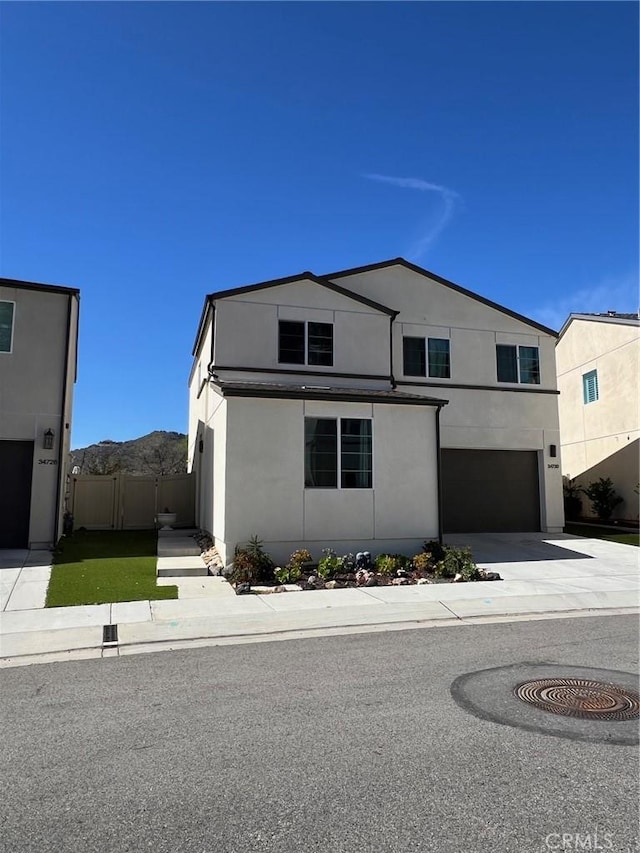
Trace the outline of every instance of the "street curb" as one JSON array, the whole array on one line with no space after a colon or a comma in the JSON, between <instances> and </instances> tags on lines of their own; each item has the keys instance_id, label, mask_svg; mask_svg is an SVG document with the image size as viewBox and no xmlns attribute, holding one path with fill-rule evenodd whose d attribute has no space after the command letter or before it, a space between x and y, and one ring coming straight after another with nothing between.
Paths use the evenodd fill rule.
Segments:
<instances>
[{"instance_id":1,"label":"street curb","mask_svg":"<svg viewBox=\"0 0 640 853\"><path fill-rule=\"evenodd\" d=\"M455 625L473 626L483 624L530 621L539 621L547 619L578 618L593 616L640 615L640 606L620 608L598 608L558 611L544 611L521 614L497 614L462 617L440 618L427 617L366 624L349 623L324 627L282 629L257 633L219 634L204 634L197 637L138 641L105 646L99 644L36 654L0 658L0 669L39 663L47 663L99 658L150 652L169 651L183 648L241 644L332 636L347 634L407 630L431 627L451 627Z\"/></svg>"}]
</instances>

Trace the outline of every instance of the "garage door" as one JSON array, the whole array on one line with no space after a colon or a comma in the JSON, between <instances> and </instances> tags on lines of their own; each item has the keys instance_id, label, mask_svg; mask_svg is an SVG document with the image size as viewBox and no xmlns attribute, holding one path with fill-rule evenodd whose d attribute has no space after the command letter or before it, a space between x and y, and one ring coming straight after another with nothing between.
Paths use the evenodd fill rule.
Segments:
<instances>
[{"instance_id":1,"label":"garage door","mask_svg":"<svg viewBox=\"0 0 640 853\"><path fill-rule=\"evenodd\" d=\"M537 453L533 451L509 451L441 449L442 483L443 527L445 533L466 532L520 532L540 530L540 514Z\"/></svg>"},{"instance_id":2,"label":"garage door","mask_svg":"<svg viewBox=\"0 0 640 853\"><path fill-rule=\"evenodd\" d=\"M31 486L34 446L32 441L14 441L0 440L0 548L26 548L28 544L31 497Z\"/></svg>"}]
</instances>

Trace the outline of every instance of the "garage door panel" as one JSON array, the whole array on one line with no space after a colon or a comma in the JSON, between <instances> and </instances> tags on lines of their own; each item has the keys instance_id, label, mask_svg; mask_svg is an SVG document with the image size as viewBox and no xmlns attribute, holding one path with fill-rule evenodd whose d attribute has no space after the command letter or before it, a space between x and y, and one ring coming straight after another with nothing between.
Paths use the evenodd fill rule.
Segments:
<instances>
[{"instance_id":1,"label":"garage door panel","mask_svg":"<svg viewBox=\"0 0 640 853\"><path fill-rule=\"evenodd\" d=\"M537 451L472 450L442 449L441 454L443 521L444 533L471 532L523 532L540 530L540 514L538 464Z\"/></svg>"}]
</instances>

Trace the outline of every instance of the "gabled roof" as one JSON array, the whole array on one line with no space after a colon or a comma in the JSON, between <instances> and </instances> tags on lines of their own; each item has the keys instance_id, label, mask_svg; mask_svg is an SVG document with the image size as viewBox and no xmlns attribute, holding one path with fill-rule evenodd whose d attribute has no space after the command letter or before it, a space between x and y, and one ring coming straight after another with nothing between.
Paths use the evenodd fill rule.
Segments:
<instances>
[{"instance_id":1,"label":"gabled roof","mask_svg":"<svg viewBox=\"0 0 640 853\"><path fill-rule=\"evenodd\" d=\"M320 277L309 271L306 271L292 276L265 281L235 288L222 290L208 294L205 300L192 353L194 356L198 349L209 307L217 300L259 291L265 289L308 280L316 284L391 317L395 317L399 312L384 305L347 289L330 281L325 277Z\"/></svg>"},{"instance_id":2,"label":"gabled roof","mask_svg":"<svg viewBox=\"0 0 640 853\"><path fill-rule=\"evenodd\" d=\"M399 265L431 279L446 287L466 296L549 335L557 337L557 332L501 305L479 295L419 266L408 261L401 257L394 259L323 275L323 278L331 280Z\"/></svg>"},{"instance_id":3,"label":"gabled roof","mask_svg":"<svg viewBox=\"0 0 640 853\"><path fill-rule=\"evenodd\" d=\"M254 284L212 293L208 295L208 299L215 300L258 291L277 286L309 280L323 287L390 316L395 316L399 313L386 306L355 293L330 281L325 277L320 277L309 271L306 271L293 276L266 281Z\"/></svg>"},{"instance_id":4,"label":"gabled roof","mask_svg":"<svg viewBox=\"0 0 640 853\"><path fill-rule=\"evenodd\" d=\"M79 289L69 287L14 279L1 277L0 280L0 286L30 290L44 291L57 293L76 294L80 293Z\"/></svg>"},{"instance_id":5,"label":"gabled roof","mask_svg":"<svg viewBox=\"0 0 640 853\"><path fill-rule=\"evenodd\" d=\"M571 313L560 330L558 339L562 338L572 321L580 320L622 325L640 326L640 313L620 313L613 311L609 311L605 313Z\"/></svg>"}]
</instances>

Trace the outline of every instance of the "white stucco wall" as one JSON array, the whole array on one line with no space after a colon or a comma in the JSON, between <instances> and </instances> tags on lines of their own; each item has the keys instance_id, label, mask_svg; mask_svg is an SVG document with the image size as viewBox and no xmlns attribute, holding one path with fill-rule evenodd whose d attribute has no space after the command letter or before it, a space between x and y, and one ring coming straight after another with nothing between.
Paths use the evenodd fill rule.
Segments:
<instances>
[{"instance_id":1,"label":"white stucco wall","mask_svg":"<svg viewBox=\"0 0 640 853\"><path fill-rule=\"evenodd\" d=\"M541 524L544 531L558 532L564 524L560 462L558 404L556 390L555 337L411 270L400 265L335 279L338 284L387 305L400 312L393 326L393 368L400 390L449 400L441 415L441 447L446 448L535 450L540 453ZM403 336L450 339L451 377L447 379L408 377L403 374ZM538 386L497 382L496 344L537 346L539 350L541 381ZM550 445L557 447L557 457L550 457Z\"/></svg>"},{"instance_id":2,"label":"white stucco wall","mask_svg":"<svg viewBox=\"0 0 640 853\"><path fill-rule=\"evenodd\" d=\"M369 550L373 553L391 550L414 554L424 540L438 535L435 408L391 405L267 399L229 398L227 402L226 480L224 542L216 540L223 557L230 562L235 545L257 535L277 561L285 561L294 549L305 546L319 559L321 548L330 547L341 553L353 550ZM373 489L306 489L304 485L304 415L316 417L365 417L373 420Z\"/></svg>"},{"instance_id":3,"label":"white stucco wall","mask_svg":"<svg viewBox=\"0 0 640 853\"><path fill-rule=\"evenodd\" d=\"M389 376L389 316L310 281L301 281L223 299L216 301L215 338L215 363L217 367L250 367L275 370L297 371L304 374L307 370L320 373L349 373ZM334 327L334 356L332 367L309 364L308 368L278 362L278 320L293 320L332 323Z\"/></svg>"},{"instance_id":4,"label":"white stucco wall","mask_svg":"<svg viewBox=\"0 0 640 853\"><path fill-rule=\"evenodd\" d=\"M47 547L55 542L60 531L69 449L78 320L78 299L67 292L32 289L28 287L0 285L0 299L15 302L12 353L0 353L0 440L34 441L29 544L33 547ZM44 450L42 446L44 432L51 428L55 434L53 450ZM67 348L67 331L70 306L71 310L71 327ZM60 504L56 513L57 490L60 490ZM66 391L65 410L61 409Z\"/></svg>"},{"instance_id":5,"label":"white stucco wall","mask_svg":"<svg viewBox=\"0 0 640 853\"><path fill-rule=\"evenodd\" d=\"M616 491L624 498L624 504L617 509L613 516L635 518L638 513L638 498L633 489L640 478L637 466L633 461L637 456L637 449L631 449L640 440L640 326L603 320L589 320L573 319L558 342L556 351L559 389L561 393L559 403L563 473L584 486L600 477L612 477ZM583 375L597 369L598 400L584 404ZM583 497L583 511L590 515L590 502Z\"/></svg>"}]
</instances>

